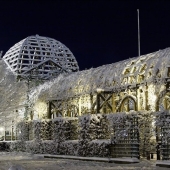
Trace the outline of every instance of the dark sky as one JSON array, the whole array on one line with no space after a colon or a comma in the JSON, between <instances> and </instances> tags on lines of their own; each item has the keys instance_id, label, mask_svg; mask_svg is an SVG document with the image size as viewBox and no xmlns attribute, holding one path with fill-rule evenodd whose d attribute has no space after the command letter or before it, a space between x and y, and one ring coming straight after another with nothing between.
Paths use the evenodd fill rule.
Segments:
<instances>
[{"instance_id":1,"label":"dark sky","mask_svg":"<svg viewBox=\"0 0 170 170\"><path fill-rule=\"evenodd\" d=\"M159 1L154 0L150 1L145 0L141 1L105 0L102 1L98 0L89 1L91 0L66 0L44 0L38 1L25 0L19 1L0 0L0 50L4 50L4 53L13 45L23 39L31 35L39 34L41 36L45 36L53 38L65 44L73 53L79 63L80 71L86 68L97 67L101 65L108 64L125 59L138 56L137 21L137 8L140 12L141 47L141 54L145 54L157 51L165 48L170 47L170 1L163 0Z\"/></svg>"}]
</instances>

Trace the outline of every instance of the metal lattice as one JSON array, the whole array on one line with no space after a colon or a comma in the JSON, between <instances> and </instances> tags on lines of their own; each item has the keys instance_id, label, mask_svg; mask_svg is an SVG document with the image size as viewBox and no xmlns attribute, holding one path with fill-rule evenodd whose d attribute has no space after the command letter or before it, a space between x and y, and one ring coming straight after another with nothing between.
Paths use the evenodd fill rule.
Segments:
<instances>
[{"instance_id":1,"label":"metal lattice","mask_svg":"<svg viewBox=\"0 0 170 170\"><path fill-rule=\"evenodd\" d=\"M170 121L170 115L169 111L165 112L160 116L160 118L162 122L160 137L161 135L161 148L160 148L162 156L162 160L170 160L170 136L169 132L170 128L169 119Z\"/></svg>"},{"instance_id":2,"label":"metal lattice","mask_svg":"<svg viewBox=\"0 0 170 170\"><path fill-rule=\"evenodd\" d=\"M56 77L59 73L66 72L66 73L71 72L75 72L79 70L78 64L74 56L70 50L63 44L60 42L55 40L55 39L44 37L37 35L35 36L30 36L16 44L7 51L3 58L3 59L13 72L18 75L22 77L29 74L33 75L33 77L38 77L44 79L48 79L51 77Z\"/></svg>"},{"instance_id":3,"label":"metal lattice","mask_svg":"<svg viewBox=\"0 0 170 170\"><path fill-rule=\"evenodd\" d=\"M122 157L134 157L139 158L139 131L137 127L138 127L138 119L137 115L133 114L130 114L120 119L120 122L114 125L112 133L112 137L111 142L112 140L111 152L111 156L115 158ZM117 119L119 119L118 116Z\"/></svg>"}]
</instances>

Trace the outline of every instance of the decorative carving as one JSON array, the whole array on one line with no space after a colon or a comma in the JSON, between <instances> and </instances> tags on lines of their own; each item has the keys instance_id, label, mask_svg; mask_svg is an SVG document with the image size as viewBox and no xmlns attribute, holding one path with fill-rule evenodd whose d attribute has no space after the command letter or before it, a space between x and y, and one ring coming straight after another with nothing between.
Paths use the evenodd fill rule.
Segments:
<instances>
[{"instance_id":1,"label":"decorative carving","mask_svg":"<svg viewBox=\"0 0 170 170\"><path fill-rule=\"evenodd\" d=\"M161 73L159 69L157 69L156 73L156 77L159 78L161 78Z\"/></svg>"}]
</instances>

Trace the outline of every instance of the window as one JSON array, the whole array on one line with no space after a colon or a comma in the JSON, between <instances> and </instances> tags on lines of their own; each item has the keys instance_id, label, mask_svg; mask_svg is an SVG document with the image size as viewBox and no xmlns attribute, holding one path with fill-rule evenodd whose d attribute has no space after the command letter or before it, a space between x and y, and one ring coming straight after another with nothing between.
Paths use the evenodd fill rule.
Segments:
<instances>
[{"instance_id":1,"label":"window","mask_svg":"<svg viewBox=\"0 0 170 170\"><path fill-rule=\"evenodd\" d=\"M120 108L121 112L129 112L131 110L136 110L136 105L135 101L132 97L128 97L124 99L123 100Z\"/></svg>"}]
</instances>

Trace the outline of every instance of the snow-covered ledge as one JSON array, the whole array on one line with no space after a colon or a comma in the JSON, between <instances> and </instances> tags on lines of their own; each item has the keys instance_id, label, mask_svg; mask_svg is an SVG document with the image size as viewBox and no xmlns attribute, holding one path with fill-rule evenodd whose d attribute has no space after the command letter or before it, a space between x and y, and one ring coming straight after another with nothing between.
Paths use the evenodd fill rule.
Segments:
<instances>
[{"instance_id":1,"label":"snow-covered ledge","mask_svg":"<svg viewBox=\"0 0 170 170\"><path fill-rule=\"evenodd\" d=\"M156 164L156 166L165 167L166 167L170 168L170 160L160 160L162 161L157 161Z\"/></svg>"},{"instance_id":2,"label":"snow-covered ledge","mask_svg":"<svg viewBox=\"0 0 170 170\"><path fill-rule=\"evenodd\" d=\"M126 157L118 158L114 158L98 157L86 157L76 156L64 155L60 155L44 154L34 154L34 158L36 159L43 158L54 158L69 159L81 160L88 161L94 161L107 162L122 163L128 164L129 163L139 163L139 159L135 158Z\"/></svg>"}]
</instances>

